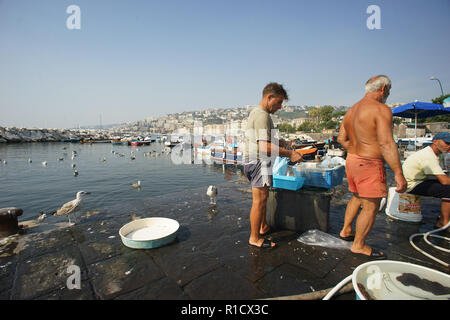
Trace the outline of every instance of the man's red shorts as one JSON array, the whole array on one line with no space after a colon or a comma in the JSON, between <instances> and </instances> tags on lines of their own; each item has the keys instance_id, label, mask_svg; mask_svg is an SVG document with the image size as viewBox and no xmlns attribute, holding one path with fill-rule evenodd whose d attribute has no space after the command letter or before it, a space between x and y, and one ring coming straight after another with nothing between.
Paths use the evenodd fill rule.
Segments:
<instances>
[{"instance_id":1,"label":"man's red shorts","mask_svg":"<svg viewBox=\"0 0 450 320\"><path fill-rule=\"evenodd\" d=\"M361 157L353 154L348 154L346 161L346 173L350 192L357 193L359 197L370 198L381 198L387 196L386 173L383 160L379 159Z\"/></svg>"}]
</instances>

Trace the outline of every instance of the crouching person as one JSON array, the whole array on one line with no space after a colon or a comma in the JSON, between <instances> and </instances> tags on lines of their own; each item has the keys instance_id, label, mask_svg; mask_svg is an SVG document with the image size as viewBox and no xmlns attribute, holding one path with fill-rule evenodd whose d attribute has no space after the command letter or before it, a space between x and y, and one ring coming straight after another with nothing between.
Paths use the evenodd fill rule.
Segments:
<instances>
[{"instance_id":1,"label":"crouching person","mask_svg":"<svg viewBox=\"0 0 450 320\"><path fill-rule=\"evenodd\" d=\"M403 171L407 184L407 193L418 195L435 197L441 199L441 212L436 223L435 228L440 228L448 224L450 220L450 178L440 166L439 159L440 154L449 152L450 148L450 133L446 132L440 132L434 136L432 145L417 152L408 157L403 164Z\"/></svg>"}]
</instances>

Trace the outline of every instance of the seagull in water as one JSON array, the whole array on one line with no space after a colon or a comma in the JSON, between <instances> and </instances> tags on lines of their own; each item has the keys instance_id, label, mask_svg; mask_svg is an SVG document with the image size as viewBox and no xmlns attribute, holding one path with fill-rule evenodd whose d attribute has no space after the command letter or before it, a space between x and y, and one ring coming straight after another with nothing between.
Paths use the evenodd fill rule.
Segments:
<instances>
[{"instance_id":1,"label":"seagull in water","mask_svg":"<svg viewBox=\"0 0 450 320\"><path fill-rule=\"evenodd\" d=\"M210 197L210 204L214 205L216 204L217 188L216 186L210 185L207 190L206 194Z\"/></svg>"},{"instance_id":2,"label":"seagull in water","mask_svg":"<svg viewBox=\"0 0 450 320\"><path fill-rule=\"evenodd\" d=\"M61 215L68 215L69 223L71 225L75 224L71 222L70 218L70 214L74 213L80 210L82 205L83 200L83 196L87 194L90 194L90 192L83 191L79 191L76 195L76 199L72 200L73 201L68 202L55 212L54 211L53 215L63 216Z\"/></svg>"},{"instance_id":3,"label":"seagull in water","mask_svg":"<svg viewBox=\"0 0 450 320\"><path fill-rule=\"evenodd\" d=\"M138 180L137 183L136 183L130 185L134 188L140 188L141 186L140 180Z\"/></svg>"},{"instance_id":4,"label":"seagull in water","mask_svg":"<svg viewBox=\"0 0 450 320\"><path fill-rule=\"evenodd\" d=\"M46 217L46 214L42 211L41 210L40 215L37 220L38 222L42 222Z\"/></svg>"}]
</instances>

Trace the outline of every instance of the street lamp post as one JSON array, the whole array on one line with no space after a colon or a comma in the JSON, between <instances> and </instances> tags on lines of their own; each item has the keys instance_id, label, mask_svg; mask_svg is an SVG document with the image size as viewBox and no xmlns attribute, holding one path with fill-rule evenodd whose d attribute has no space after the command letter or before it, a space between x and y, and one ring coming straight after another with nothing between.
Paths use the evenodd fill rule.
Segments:
<instances>
[{"instance_id":1,"label":"street lamp post","mask_svg":"<svg viewBox=\"0 0 450 320\"><path fill-rule=\"evenodd\" d=\"M434 77L433 75L431 78L430 76L430 80L437 80L439 83L441 91L442 97L444 95L441 83L439 79Z\"/></svg>"}]
</instances>

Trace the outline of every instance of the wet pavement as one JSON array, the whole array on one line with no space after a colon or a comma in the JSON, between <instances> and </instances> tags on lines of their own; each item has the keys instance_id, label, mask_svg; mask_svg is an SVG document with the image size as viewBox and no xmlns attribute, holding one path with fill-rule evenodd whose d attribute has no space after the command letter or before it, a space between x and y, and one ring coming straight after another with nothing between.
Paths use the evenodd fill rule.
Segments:
<instances>
[{"instance_id":1,"label":"wet pavement","mask_svg":"<svg viewBox=\"0 0 450 320\"><path fill-rule=\"evenodd\" d=\"M249 230L249 213L251 205L251 190L246 180L241 180L219 184L217 206L211 207L206 192L207 186L167 195L143 199L96 211L83 212L76 226L67 226L65 217L50 217L41 224L26 222L26 234L9 237L0 241L0 299L174 299L178 300L217 299L230 300L271 298L309 293L333 287L362 263L370 261L366 258L353 256L348 250L305 245L297 241L299 233L294 231L278 230L270 235L277 244L277 248L268 250L248 246ZM420 225L390 220L383 211L378 214L374 227L367 240L369 245L385 251L390 259L414 263L449 273L445 268L413 249L408 240L411 234L432 230L440 207L440 201L432 198L422 198L423 221ZM173 243L160 248L145 250L136 250L124 247L117 231L132 219L157 216L175 219L181 224L177 238ZM351 197L344 178L344 184L334 189L330 208L328 233L337 237L343 223L346 204ZM67 283L71 274L67 269L72 265L78 266L81 273L80 289L69 289ZM417 239L417 244L442 260L449 261L449 256L426 245L423 240ZM354 293L339 297L354 299Z\"/></svg>"}]
</instances>

